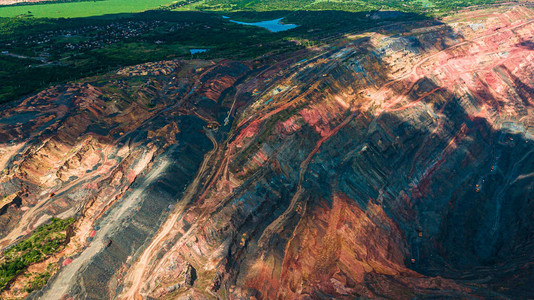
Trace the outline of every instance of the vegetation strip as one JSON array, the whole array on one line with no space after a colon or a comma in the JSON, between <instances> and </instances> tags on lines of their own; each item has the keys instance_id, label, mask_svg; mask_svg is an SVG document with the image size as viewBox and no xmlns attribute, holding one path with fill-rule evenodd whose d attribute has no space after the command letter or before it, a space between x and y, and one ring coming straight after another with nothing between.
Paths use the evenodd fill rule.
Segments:
<instances>
[{"instance_id":1,"label":"vegetation strip","mask_svg":"<svg viewBox=\"0 0 534 300\"><path fill-rule=\"evenodd\" d=\"M73 218L66 219L52 218L49 223L41 226L28 238L22 241L5 251L0 259L0 291L4 290L14 278L32 264L40 262L63 249L68 238L67 233L67 228L74 223L75 219ZM44 286L50 275L49 270L37 276L31 283L30 288L36 289Z\"/></svg>"}]
</instances>

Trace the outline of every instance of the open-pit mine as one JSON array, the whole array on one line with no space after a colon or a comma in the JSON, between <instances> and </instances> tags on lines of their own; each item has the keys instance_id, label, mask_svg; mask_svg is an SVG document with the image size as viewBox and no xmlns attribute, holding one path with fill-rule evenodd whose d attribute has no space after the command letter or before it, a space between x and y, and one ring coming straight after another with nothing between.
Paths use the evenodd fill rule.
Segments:
<instances>
[{"instance_id":1,"label":"open-pit mine","mask_svg":"<svg viewBox=\"0 0 534 300\"><path fill-rule=\"evenodd\" d=\"M2 106L0 118L0 248L5 251L27 238L53 218L73 220L66 231L61 249L32 264L8 282L0 298L59 299L405 299L533 299L534 295L534 9L527 5L509 4L458 13L440 19L390 23L370 30L338 36L308 48L263 59L239 60L203 59L171 60L126 67L103 75L54 86ZM48 278L40 289L28 290L25 286L46 270Z\"/></svg>"}]
</instances>

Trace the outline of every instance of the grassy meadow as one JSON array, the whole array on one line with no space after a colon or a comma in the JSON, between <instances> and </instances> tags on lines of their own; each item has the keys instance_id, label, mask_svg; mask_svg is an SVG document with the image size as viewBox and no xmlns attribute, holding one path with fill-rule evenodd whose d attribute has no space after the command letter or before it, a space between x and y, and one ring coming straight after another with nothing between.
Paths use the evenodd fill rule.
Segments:
<instances>
[{"instance_id":1,"label":"grassy meadow","mask_svg":"<svg viewBox=\"0 0 534 300\"><path fill-rule=\"evenodd\" d=\"M29 15L29 11L33 17L40 18L73 18L99 16L113 14L131 13L140 12L171 4L177 1L169 0L98 0L96 1L68 2L60 3L52 3L25 5L0 6L0 17L14 17L24 15Z\"/></svg>"}]
</instances>

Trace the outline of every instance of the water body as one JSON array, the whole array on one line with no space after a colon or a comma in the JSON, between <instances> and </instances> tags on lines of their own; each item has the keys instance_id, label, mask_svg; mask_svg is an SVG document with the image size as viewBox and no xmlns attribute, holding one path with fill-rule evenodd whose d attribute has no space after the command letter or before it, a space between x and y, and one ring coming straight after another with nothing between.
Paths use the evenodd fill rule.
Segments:
<instances>
[{"instance_id":1,"label":"water body","mask_svg":"<svg viewBox=\"0 0 534 300\"><path fill-rule=\"evenodd\" d=\"M189 50L191 54L203 53L209 51L209 49L191 49Z\"/></svg>"},{"instance_id":2,"label":"water body","mask_svg":"<svg viewBox=\"0 0 534 300\"><path fill-rule=\"evenodd\" d=\"M285 24L280 21L284 18L280 18L272 20L271 20L256 22L253 23L243 22L232 20L225 16L222 17L225 19L229 19L230 23L231 22L243 25L255 26L264 28L272 32L279 32L289 30L298 27L298 25L294 24Z\"/></svg>"}]
</instances>

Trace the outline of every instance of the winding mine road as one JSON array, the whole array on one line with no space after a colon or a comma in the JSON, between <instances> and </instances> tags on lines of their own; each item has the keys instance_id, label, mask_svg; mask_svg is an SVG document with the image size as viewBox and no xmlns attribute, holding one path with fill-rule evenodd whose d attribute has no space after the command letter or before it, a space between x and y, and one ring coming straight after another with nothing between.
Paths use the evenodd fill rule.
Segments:
<instances>
[{"instance_id":1,"label":"winding mine road","mask_svg":"<svg viewBox=\"0 0 534 300\"><path fill-rule=\"evenodd\" d=\"M289 217L291 213L295 211L298 203L303 193L304 189L302 186L309 164L324 142L328 141L331 137L335 135L344 127L353 120L356 114L353 111L345 120L317 142L314 148L300 166L299 179L297 187L297 190L293 196L287 209L265 229L258 242L259 248L265 247L273 233L277 232Z\"/></svg>"},{"instance_id":2,"label":"winding mine road","mask_svg":"<svg viewBox=\"0 0 534 300\"><path fill-rule=\"evenodd\" d=\"M132 192L118 203L118 206L109 213L102 221L102 226L95 236L93 241L73 262L62 269L60 271L49 287L39 299L61 299L77 281L76 276L99 252L104 250L109 238L107 237L121 225L122 221L127 218L139 203L139 199L147 188L157 179L160 174L166 170L170 162L167 158L163 158L161 162L154 167L144 178L140 179L140 185L134 188ZM169 147L169 152L172 152L176 145Z\"/></svg>"},{"instance_id":3,"label":"winding mine road","mask_svg":"<svg viewBox=\"0 0 534 300\"><path fill-rule=\"evenodd\" d=\"M218 144L211 131L207 131L206 136L210 139L214 146L212 150L207 153L199 169L195 178L191 184L187 189L179 203L175 208L172 214L167 219L148 247L143 252L143 253L136 263L130 269L129 274L125 281L125 294L120 296L121 299L142 299L140 291L145 278L145 274L152 269L155 269L159 266L152 266L150 263L152 259L162 247L177 221L182 215L185 209L190 202L197 191L204 173L208 168L208 164L211 160L211 158L218 150ZM195 226L194 224L180 240L184 240L188 236L194 231ZM131 283L129 288L127 283Z\"/></svg>"}]
</instances>

